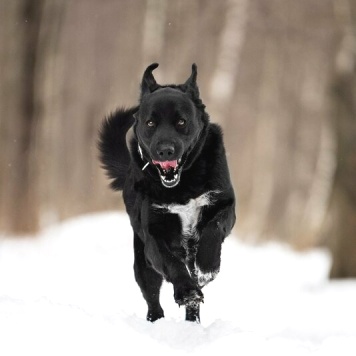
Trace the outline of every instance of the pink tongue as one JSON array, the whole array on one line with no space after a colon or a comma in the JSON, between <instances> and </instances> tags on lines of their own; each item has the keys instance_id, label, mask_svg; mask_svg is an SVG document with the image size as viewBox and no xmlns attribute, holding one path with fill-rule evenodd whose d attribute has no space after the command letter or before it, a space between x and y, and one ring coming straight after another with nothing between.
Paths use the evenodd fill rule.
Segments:
<instances>
[{"instance_id":1,"label":"pink tongue","mask_svg":"<svg viewBox=\"0 0 356 356\"><path fill-rule=\"evenodd\" d=\"M166 170L170 168L171 168L175 169L176 168L178 164L177 160L171 161L158 161L152 160L153 164L158 164L160 165L162 169Z\"/></svg>"}]
</instances>

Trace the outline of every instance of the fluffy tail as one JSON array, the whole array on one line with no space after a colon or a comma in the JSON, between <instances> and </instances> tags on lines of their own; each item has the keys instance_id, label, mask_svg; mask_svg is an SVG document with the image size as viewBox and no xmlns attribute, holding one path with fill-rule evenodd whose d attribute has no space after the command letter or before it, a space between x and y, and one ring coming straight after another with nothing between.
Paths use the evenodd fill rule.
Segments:
<instances>
[{"instance_id":1,"label":"fluffy tail","mask_svg":"<svg viewBox=\"0 0 356 356\"><path fill-rule=\"evenodd\" d=\"M113 179L110 184L111 188L115 190L122 190L124 185L130 161L130 154L126 144L126 134L135 121L133 115L138 109L138 107L134 107L129 109L119 109L107 117L104 121L100 129L98 146L100 153L100 160L109 178Z\"/></svg>"}]
</instances>

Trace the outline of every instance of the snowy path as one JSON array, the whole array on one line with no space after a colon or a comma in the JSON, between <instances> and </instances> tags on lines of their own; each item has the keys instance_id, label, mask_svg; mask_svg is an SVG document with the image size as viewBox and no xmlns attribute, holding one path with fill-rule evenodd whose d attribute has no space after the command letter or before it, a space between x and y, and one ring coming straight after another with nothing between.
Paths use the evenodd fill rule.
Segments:
<instances>
[{"instance_id":1,"label":"snowy path","mask_svg":"<svg viewBox=\"0 0 356 356\"><path fill-rule=\"evenodd\" d=\"M297 254L277 244L253 247L238 242L230 236L224 245L221 273L213 283L204 289L205 303L202 307L202 325L184 322L184 308L179 308L174 302L172 285L164 284L161 301L167 318L152 324L145 321L146 307L133 276L133 260L131 232L127 217L116 212L82 217L45 231L37 238L12 239L0 237L0 356L25 355L77 355L177 355L191 353L195 355L271 355L275 356L310 355L356 355L356 281L328 282L327 277L330 261L328 255L322 251Z\"/></svg>"}]
</instances>

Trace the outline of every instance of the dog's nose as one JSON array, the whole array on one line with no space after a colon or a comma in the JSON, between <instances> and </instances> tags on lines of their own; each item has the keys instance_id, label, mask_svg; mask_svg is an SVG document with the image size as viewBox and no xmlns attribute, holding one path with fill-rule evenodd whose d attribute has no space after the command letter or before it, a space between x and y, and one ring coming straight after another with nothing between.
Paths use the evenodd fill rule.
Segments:
<instances>
[{"instance_id":1,"label":"dog's nose","mask_svg":"<svg viewBox=\"0 0 356 356\"><path fill-rule=\"evenodd\" d=\"M168 161L172 159L175 151L174 145L170 143L161 143L157 145L157 153L159 157L160 160L164 161Z\"/></svg>"}]
</instances>

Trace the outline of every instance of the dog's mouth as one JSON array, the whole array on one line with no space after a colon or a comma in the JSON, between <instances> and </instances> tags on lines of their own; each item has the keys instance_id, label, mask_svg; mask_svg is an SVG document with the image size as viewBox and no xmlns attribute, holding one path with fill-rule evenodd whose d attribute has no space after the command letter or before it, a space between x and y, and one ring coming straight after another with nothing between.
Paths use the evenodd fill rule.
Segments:
<instances>
[{"instance_id":1,"label":"dog's mouth","mask_svg":"<svg viewBox=\"0 0 356 356\"><path fill-rule=\"evenodd\" d=\"M161 180L162 183L164 187L169 188L173 188L179 183L182 169L182 159L177 159L179 160L166 161L162 161L152 160L152 162L156 167L158 169Z\"/></svg>"}]
</instances>

